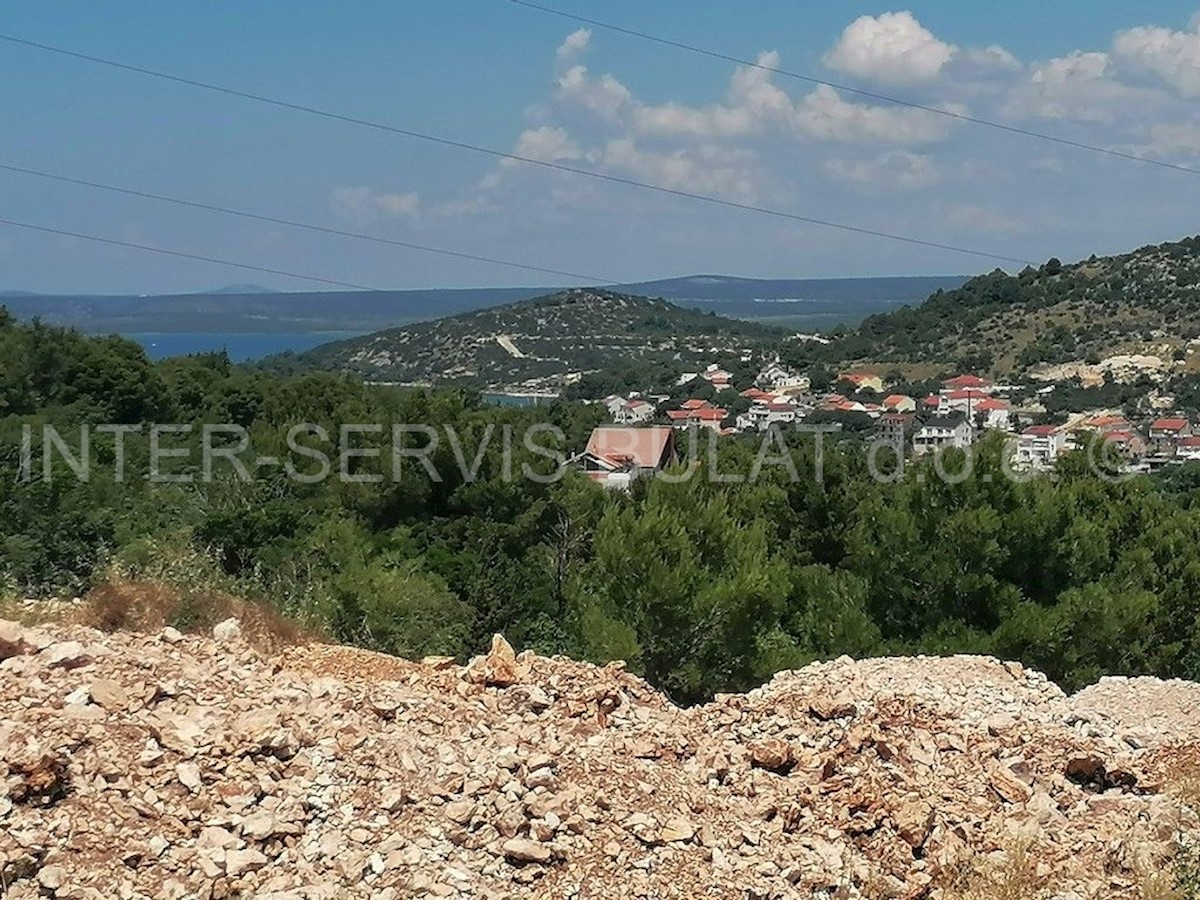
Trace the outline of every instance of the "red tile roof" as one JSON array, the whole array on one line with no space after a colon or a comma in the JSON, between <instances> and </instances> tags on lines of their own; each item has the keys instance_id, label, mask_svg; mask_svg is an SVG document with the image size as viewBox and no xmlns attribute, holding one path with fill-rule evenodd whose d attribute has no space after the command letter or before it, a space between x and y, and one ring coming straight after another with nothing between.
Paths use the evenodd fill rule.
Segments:
<instances>
[{"instance_id":1,"label":"red tile roof","mask_svg":"<svg viewBox=\"0 0 1200 900\"><path fill-rule=\"evenodd\" d=\"M853 372L840 374L839 380L847 381L853 384L860 385L867 381L878 379L880 377L871 373Z\"/></svg>"},{"instance_id":2,"label":"red tile roof","mask_svg":"<svg viewBox=\"0 0 1200 900\"><path fill-rule=\"evenodd\" d=\"M696 421L722 421L729 415L726 409L706 407L681 410L668 410L667 415L673 421L681 422Z\"/></svg>"},{"instance_id":3,"label":"red tile roof","mask_svg":"<svg viewBox=\"0 0 1200 900\"><path fill-rule=\"evenodd\" d=\"M768 400L776 395L775 394L752 387L740 392L740 396L753 400Z\"/></svg>"},{"instance_id":4,"label":"red tile roof","mask_svg":"<svg viewBox=\"0 0 1200 900\"><path fill-rule=\"evenodd\" d=\"M907 402L912 402L912 398L906 395L898 394L893 394L884 399L882 403L884 407L890 408L898 406Z\"/></svg>"},{"instance_id":5,"label":"red tile roof","mask_svg":"<svg viewBox=\"0 0 1200 900\"><path fill-rule=\"evenodd\" d=\"M1009 409L1009 403L1006 401L988 397L979 401L973 408L977 411L982 411L1005 410Z\"/></svg>"},{"instance_id":6,"label":"red tile roof","mask_svg":"<svg viewBox=\"0 0 1200 900\"><path fill-rule=\"evenodd\" d=\"M1119 430L1126 429L1130 426L1128 422L1123 416L1099 416L1086 420L1082 423L1082 427L1088 427L1098 429L1104 429Z\"/></svg>"},{"instance_id":7,"label":"red tile roof","mask_svg":"<svg viewBox=\"0 0 1200 900\"><path fill-rule=\"evenodd\" d=\"M989 396L986 392L976 389L967 388L950 391L947 395L947 400L983 400L988 398Z\"/></svg>"},{"instance_id":8,"label":"red tile roof","mask_svg":"<svg viewBox=\"0 0 1200 900\"><path fill-rule=\"evenodd\" d=\"M922 401L922 405L929 407L936 407L940 405L940 397L937 395L930 395Z\"/></svg>"},{"instance_id":9,"label":"red tile roof","mask_svg":"<svg viewBox=\"0 0 1200 900\"><path fill-rule=\"evenodd\" d=\"M1162 431L1180 431L1186 429L1189 424L1188 419L1179 417L1168 417L1157 420L1150 426L1151 430Z\"/></svg>"},{"instance_id":10,"label":"red tile roof","mask_svg":"<svg viewBox=\"0 0 1200 900\"><path fill-rule=\"evenodd\" d=\"M593 430L586 449L587 453L615 465L632 465L644 468L654 468L659 465L669 445L673 440L672 428L664 426L643 428L600 427Z\"/></svg>"},{"instance_id":11,"label":"red tile roof","mask_svg":"<svg viewBox=\"0 0 1200 900\"><path fill-rule=\"evenodd\" d=\"M978 388L990 386L991 382L986 379L973 375L961 375L943 382L944 386L952 389L961 388Z\"/></svg>"},{"instance_id":12,"label":"red tile roof","mask_svg":"<svg viewBox=\"0 0 1200 900\"><path fill-rule=\"evenodd\" d=\"M691 410L702 409L711 407L711 403L706 400L692 398L686 401L681 405L681 409L686 410Z\"/></svg>"},{"instance_id":13,"label":"red tile roof","mask_svg":"<svg viewBox=\"0 0 1200 900\"><path fill-rule=\"evenodd\" d=\"M1046 437L1053 436L1057 431L1057 427L1053 425L1032 425L1023 430L1023 434L1030 436L1039 436Z\"/></svg>"},{"instance_id":14,"label":"red tile roof","mask_svg":"<svg viewBox=\"0 0 1200 900\"><path fill-rule=\"evenodd\" d=\"M1178 446L1183 447L1200 447L1200 435L1194 435L1181 438L1178 443Z\"/></svg>"}]
</instances>

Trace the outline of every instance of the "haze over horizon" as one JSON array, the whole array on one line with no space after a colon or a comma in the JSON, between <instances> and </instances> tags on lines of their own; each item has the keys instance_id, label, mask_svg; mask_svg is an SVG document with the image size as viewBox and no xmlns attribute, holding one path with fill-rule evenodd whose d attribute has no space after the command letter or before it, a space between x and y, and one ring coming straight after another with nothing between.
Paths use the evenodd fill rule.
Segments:
<instances>
[{"instance_id":1,"label":"haze over horizon","mask_svg":"<svg viewBox=\"0 0 1200 900\"><path fill-rule=\"evenodd\" d=\"M996 131L573 23L499 0L473 6L470 19L443 3L401 8L375 1L338 9L267 2L248 10L213 10L200 21L175 9L136 1L121 18L80 2L10 9L3 30L18 37L600 173L1033 261L1110 253L1194 233L1196 176ZM423 143L5 44L0 75L24 88L11 96L3 162L175 197L631 283L699 271L768 279L984 272L996 262L780 220ZM1166 0L1150 11L1114 2L1043 4L1020 0L1001 9L966 9L945 0L808 9L769 0L730 16L713 0L693 4L686 19L659 4L610 3L599 13L578 0L560 0L556 8L893 97L1192 168L1200 166L1200 15L1194 0ZM7 173L0 173L5 215L17 220L389 289L567 283L500 266L378 246ZM226 283L218 266L0 226L4 289L48 293L190 293L199 285ZM275 291L316 289L294 278L249 275Z\"/></svg>"}]
</instances>

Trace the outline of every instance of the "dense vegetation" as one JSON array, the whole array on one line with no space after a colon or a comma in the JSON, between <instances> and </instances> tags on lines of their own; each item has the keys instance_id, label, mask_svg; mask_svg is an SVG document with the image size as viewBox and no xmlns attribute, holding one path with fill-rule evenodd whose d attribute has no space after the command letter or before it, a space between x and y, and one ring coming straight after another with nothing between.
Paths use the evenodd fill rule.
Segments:
<instances>
[{"instance_id":1,"label":"dense vegetation","mask_svg":"<svg viewBox=\"0 0 1200 900\"><path fill-rule=\"evenodd\" d=\"M1028 268L1014 276L999 270L973 278L959 289L938 291L922 304L866 318L858 329L839 328L831 345L795 344L790 347L791 362L803 366L819 360L840 362L856 359L896 365L930 363L972 371L1009 371L1076 360L1098 362L1103 355L1165 338L1177 341L1200 337L1200 236L1177 242L1145 247L1121 256L1089 259L1069 266L1054 258L1037 269Z\"/></svg>"},{"instance_id":2,"label":"dense vegetation","mask_svg":"<svg viewBox=\"0 0 1200 900\"><path fill-rule=\"evenodd\" d=\"M595 289L576 289L521 302L408 325L321 346L305 353L266 360L263 368L278 372L325 370L346 371L374 380L401 383L415 382L474 387L514 385L533 379L557 379L567 374L635 365L639 367L669 364L675 373L711 362L716 354L737 358L750 348L777 343L785 333L771 327L686 308L668 302Z\"/></svg>"},{"instance_id":3,"label":"dense vegetation","mask_svg":"<svg viewBox=\"0 0 1200 900\"><path fill-rule=\"evenodd\" d=\"M1072 687L1111 672L1200 677L1200 478L1193 467L1181 467L1160 483L1141 478L1116 484L1093 476L1083 456L1068 458L1058 476L1018 483L1000 475L1000 445L987 441L977 450L972 476L951 485L923 465L886 484L871 479L861 443L821 447L822 480L814 477L818 454L812 435L789 435L788 466L768 460L755 483L718 482L708 473L751 473L759 451L757 440L722 440L714 458L702 442L694 477L681 483L640 483L631 496L605 492L574 473L554 483L505 476L498 441L505 424L518 436L513 464L545 473L554 464L520 444L522 429L544 419L563 429L562 449L581 448L600 413L579 404L527 410L482 406L471 393L377 389L334 375L281 376L238 369L218 354L150 364L137 346L116 338L98 339L0 317L0 569L8 591L29 596L84 591L115 571L197 590L225 590L260 600L338 639L406 655L478 653L493 631L504 631L517 646L599 660L621 658L683 702L753 685L778 669L840 654L976 651L1024 660ZM431 457L444 481L433 481L418 462L407 458L399 479L367 484L332 477L306 484L265 463L243 482L227 461L217 461L211 483L151 483L147 433L127 435L126 481L115 477L113 434L93 434L91 478L80 482L57 453L53 478L45 480L37 428L31 484L19 480L22 425L51 421L76 453L80 423L237 423L249 429L254 456L287 456L286 431L296 422L323 425L336 440L339 423L425 423L456 428L460 446L444 439ZM476 479L464 478L457 455L469 464L488 433L497 441L482 455ZM199 473L199 458L169 460L164 470ZM389 461L355 458L349 473L361 476ZM171 446L197 448L200 436L172 435ZM313 460L299 456L296 467L309 473Z\"/></svg>"}]
</instances>

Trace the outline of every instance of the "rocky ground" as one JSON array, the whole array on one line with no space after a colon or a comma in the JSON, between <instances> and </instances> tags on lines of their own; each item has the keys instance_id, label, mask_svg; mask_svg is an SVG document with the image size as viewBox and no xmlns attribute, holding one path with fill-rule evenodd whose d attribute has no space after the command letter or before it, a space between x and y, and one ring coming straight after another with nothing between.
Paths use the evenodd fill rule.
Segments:
<instances>
[{"instance_id":1,"label":"rocky ground","mask_svg":"<svg viewBox=\"0 0 1200 900\"><path fill-rule=\"evenodd\" d=\"M985 658L839 660L780 675L758 690L682 711L623 669L515 654L501 641L466 668L444 659L412 663L345 648L311 645L263 656L243 640L236 622L221 623L209 639L177 633L111 634L65 626L26 628L0 621L0 895L16 898L240 897L885 898L1159 898L1181 837L1198 824L1175 788L1186 787L1200 730L1200 686L1147 679L1109 679L1070 698L1037 673Z\"/></svg>"}]
</instances>

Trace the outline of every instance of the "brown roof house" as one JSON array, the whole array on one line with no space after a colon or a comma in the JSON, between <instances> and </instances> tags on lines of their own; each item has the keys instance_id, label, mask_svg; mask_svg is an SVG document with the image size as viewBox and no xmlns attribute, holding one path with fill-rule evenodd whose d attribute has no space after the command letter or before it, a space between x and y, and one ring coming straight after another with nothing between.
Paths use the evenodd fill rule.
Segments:
<instances>
[{"instance_id":1,"label":"brown roof house","mask_svg":"<svg viewBox=\"0 0 1200 900\"><path fill-rule=\"evenodd\" d=\"M1165 417L1154 421L1149 427L1149 445L1151 453L1161 456L1174 456L1178 445L1182 439L1191 435L1192 431L1189 420L1183 417Z\"/></svg>"},{"instance_id":2,"label":"brown roof house","mask_svg":"<svg viewBox=\"0 0 1200 900\"><path fill-rule=\"evenodd\" d=\"M638 427L608 427L595 428L584 452L572 461L593 480L609 488L628 489L634 480L660 471L677 459L673 429L668 426Z\"/></svg>"}]
</instances>

